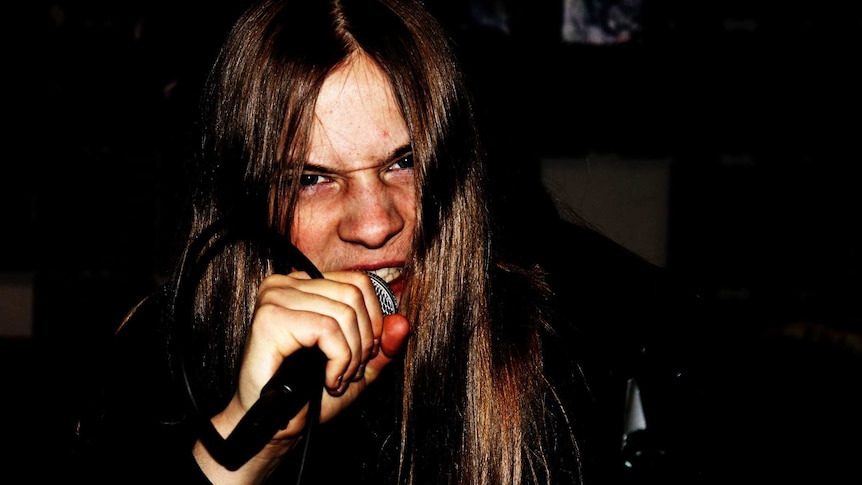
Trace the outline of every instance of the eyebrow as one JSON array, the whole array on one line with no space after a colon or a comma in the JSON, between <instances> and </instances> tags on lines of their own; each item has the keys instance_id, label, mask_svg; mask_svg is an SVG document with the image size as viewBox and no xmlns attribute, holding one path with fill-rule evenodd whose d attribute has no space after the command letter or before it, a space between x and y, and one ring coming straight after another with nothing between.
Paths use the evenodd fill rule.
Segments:
<instances>
[{"instance_id":1,"label":"eyebrow","mask_svg":"<svg viewBox=\"0 0 862 485\"><path fill-rule=\"evenodd\" d=\"M377 166L381 166L391 162L408 154L412 151L412 145L409 143L396 148L386 155ZM304 171L309 171L324 174L334 174L338 172L331 168L309 163L304 164Z\"/></svg>"}]
</instances>

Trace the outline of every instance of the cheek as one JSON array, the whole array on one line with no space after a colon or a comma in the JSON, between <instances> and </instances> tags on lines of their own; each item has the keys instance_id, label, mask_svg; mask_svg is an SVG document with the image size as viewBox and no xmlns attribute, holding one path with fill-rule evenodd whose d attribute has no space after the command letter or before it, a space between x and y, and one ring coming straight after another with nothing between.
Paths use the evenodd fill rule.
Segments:
<instances>
[{"instance_id":1,"label":"cheek","mask_svg":"<svg viewBox=\"0 0 862 485\"><path fill-rule=\"evenodd\" d=\"M409 227L414 227L417 219L417 201L414 193L407 193L396 202L399 213Z\"/></svg>"},{"instance_id":2,"label":"cheek","mask_svg":"<svg viewBox=\"0 0 862 485\"><path fill-rule=\"evenodd\" d=\"M417 219L418 203L416 191L413 184L411 183L404 188L397 202L399 211L405 219L413 222Z\"/></svg>"},{"instance_id":3,"label":"cheek","mask_svg":"<svg viewBox=\"0 0 862 485\"><path fill-rule=\"evenodd\" d=\"M418 204L417 199L418 196L416 191L415 184L414 175L411 173L394 177L388 181L389 185L389 198L395 205L399 213L406 218L415 219Z\"/></svg>"},{"instance_id":4,"label":"cheek","mask_svg":"<svg viewBox=\"0 0 862 485\"><path fill-rule=\"evenodd\" d=\"M327 211L315 211L308 207L306 210L297 210L293 223L291 227L292 242L304 255L317 264L321 261L320 255L326 253L327 246L330 244L330 238L335 235L334 224L326 215Z\"/></svg>"}]
</instances>

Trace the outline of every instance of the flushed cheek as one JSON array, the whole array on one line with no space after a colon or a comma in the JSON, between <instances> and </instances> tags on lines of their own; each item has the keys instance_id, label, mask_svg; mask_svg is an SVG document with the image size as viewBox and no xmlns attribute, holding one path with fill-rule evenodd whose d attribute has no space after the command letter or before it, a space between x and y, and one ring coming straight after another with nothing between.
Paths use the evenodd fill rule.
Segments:
<instances>
[{"instance_id":1,"label":"flushed cheek","mask_svg":"<svg viewBox=\"0 0 862 485\"><path fill-rule=\"evenodd\" d=\"M414 230L415 232L417 217L417 199L412 183L395 193L393 197L399 213L404 222L404 226L400 238L412 241Z\"/></svg>"},{"instance_id":2,"label":"flushed cheek","mask_svg":"<svg viewBox=\"0 0 862 485\"><path fill-rule=\"evenodd\" d=\"M315 211L299 211L296 215L291 231L293 244L322 271L330 270L331 259L336 256L337 234L335 222L325 217L310 215ZM320 214L327 214L321 210Z\"/></svg>"}]
</instances>

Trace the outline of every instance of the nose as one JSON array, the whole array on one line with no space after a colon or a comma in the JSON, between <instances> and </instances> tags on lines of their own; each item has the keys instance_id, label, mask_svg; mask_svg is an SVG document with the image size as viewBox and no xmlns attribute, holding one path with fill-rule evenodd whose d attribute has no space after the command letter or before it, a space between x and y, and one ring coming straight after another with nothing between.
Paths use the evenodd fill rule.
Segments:
<instances>
[{"instance_id":1,"label":"nose","mask_svg":"<svg viewBox=\"0 0 862 485\"><path fill-rule=\"evenodd\" d=\"M345 215L340 222L338 230L339 236L343 241L361 245L371 249L381 248L391 239L404 229L405 219L401 213L392 189L388 188L386 184L378 182L360 187L352 187L346 202Z\"/></svg>"}]
</instances>

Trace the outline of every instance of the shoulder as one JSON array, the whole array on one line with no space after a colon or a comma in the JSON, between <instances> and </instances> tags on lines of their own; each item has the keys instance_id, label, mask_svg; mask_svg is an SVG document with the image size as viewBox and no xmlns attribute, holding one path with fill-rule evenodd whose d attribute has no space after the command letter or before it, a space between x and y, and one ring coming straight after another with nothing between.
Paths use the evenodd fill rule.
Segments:
<instances>
[{"instance_id":1,"label":"shoulder","mask_svg":"<svg viewBox=\"0 0 862 485\"><path fill-rule=\"evenodd\" d=\"M114 477L128 476L129 472L144 474L170 474L169 469L188 469L189 483L198 483L200 475L191 458L191 446L194 441L193 428L187 420L187 402L172 369L169 348L164 291L160 290L139 302L125 317L117 328L100 370L98 391L79 414L74 454L82 473Z\"/></svg>"}]
</instances>

